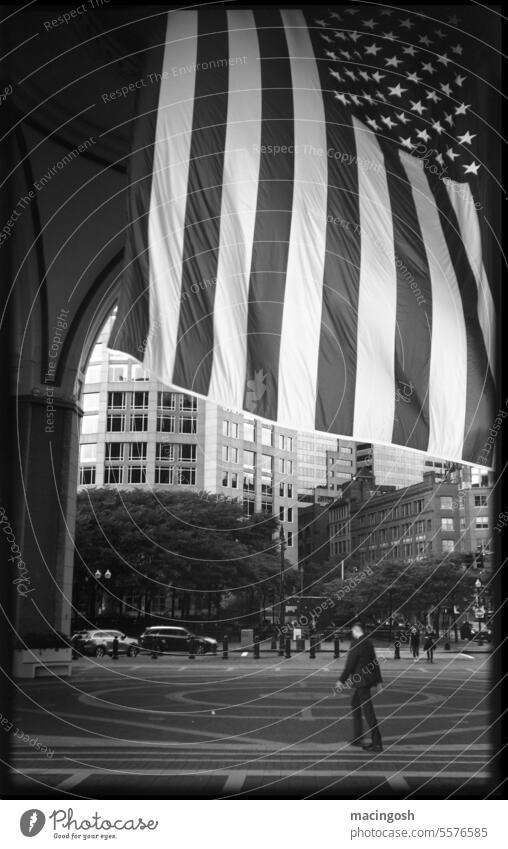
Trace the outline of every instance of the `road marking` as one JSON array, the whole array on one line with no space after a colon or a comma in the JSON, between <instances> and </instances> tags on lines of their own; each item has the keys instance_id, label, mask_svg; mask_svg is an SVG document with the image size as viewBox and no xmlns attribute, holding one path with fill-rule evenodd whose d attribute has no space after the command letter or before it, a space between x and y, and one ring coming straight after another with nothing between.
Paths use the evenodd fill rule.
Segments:
<instances>
[{"instance_id":1,"label":"road marking","mask_svg":"<svg viewBox=\"0 0 508 849\"><path fill-rule=\"evenodd\" d=\"M301 711L300 715L300 719L304 721L308 721L314 719L311 708L307 707Z\"/></svg>"},{"instance_id":2,"label":"road marking","mask_svg":"<svg viewBox=\"0 0 508 849\"><path fill-rule=\"evenodd\" d=\"M239 792L243 786L244 783L247 776L247 771L243 770L243 771L237 770L239 771L234 771L229 774L224 786L223 791L224 793L231 794Z\"/></svg>"},{"instance_id":3,"label":"road marking","mask_svg":"<svg viewBox=\"0 0 508 849\"><path fill-rule=\"evenodd\" d=\"M410 790L409 784L405 779L403 775L399 771L399 773L387 774L387 780L390 785L394 790L399 791L406 792Z\"/></svg>"},{"instance_id":4,"label":"road marking","mask_svg":"<svg viewBox=\"0 0 508 849\"><path fill-rule=\"evenodd\" d=\"M76 772L69 776L57 785L57 789L62 790L68 790L76 786L91 775L93 774L94 770L90 770L86 771L80 771Z\"/></svg>"},{"instance_id":5,"label":"road marking","mask_svg":"<svg viewBox=\"0 0 508 849\"><path fill-rule=\"evenodd\" d=\"M307 769L299 769L295 768L261 769L246 770L245 775L249 777L264 776L274 776L278 777L291 776L299 773L305 776L328 778L328 777L351 777L351 769L331 769L327 770ZM212 767L211 769L191 770L185 770L177 769L171 770L152 769L136 770L132 772L132 776L138 779L142 777L156 776L161 778L170 777L193 776L209 774L231 776L231 771ZM478 771L471 775L471 770L463 770L443 771L442 776L436 776L435 770L405 770L403 776L413 778L427 778L431 779L442 778L475 779L482 780L491 778L491 774L487 771ZM28 768L24 770L24 775L43 775L50 776L69 775L69 766L65 768ZM386 770L372 770L367 764L364 769L359 769L355 777L376 778L387 778ZM82 770L79 774L79 781L97 774L104 777L106 771L102 769L91 769L85 774ZM125 777L131 774L128 769L123 769L120 774ZM116 779L118 774L109 770L109 777Z\"/></svg>"},{"instance_id":6,"label":"road marking","mask_svg":"<svg viewBox=\"0 0 508 849\"><path fill-rule=\"evenodd\" d=\"M177 671L183 671L187 669L189 667L185 666L182 666L178 668Z\"/></svg>"}]
</instances>

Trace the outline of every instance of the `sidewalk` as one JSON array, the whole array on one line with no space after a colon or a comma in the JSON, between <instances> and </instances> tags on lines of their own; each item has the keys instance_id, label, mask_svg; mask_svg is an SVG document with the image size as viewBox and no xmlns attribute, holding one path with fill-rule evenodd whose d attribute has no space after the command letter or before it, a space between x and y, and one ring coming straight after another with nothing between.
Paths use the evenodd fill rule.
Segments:
<instances>
[{"instance_id":1,"label":"sidewalk","mask_svg":"<svg viewBox=\"0 0 508 849\"><path fill-rule=\"evenodd\" d=\"M450 650L444 650L444 640L440 638L434 656L456 654L490 654L494 648L492 643L485 643L481 646L474 641L459 640L456 644L452 639L450 643ZM245 651L250 655L253 651L253 645L242 646L240 642L233 641L229 643L229 652L236 654ZM334 641L326 641L321 644L321 648L316 648L316 656L323 655L334 654ZM374 642L374 646L377 652L381 652L385 655L390 653L394 656L394 645L386 642ZM268 638L260 643L261 654L267 654L278 655L278 649L270 650L271 642ZM340 640L340 656L344 655L349 649L351 640ZM408 645L402 644L400 649L401 657L413 658ZM292 639L291 644L291 653L297 654L295 643ZM308 638L305 642L305 653L309 654L309 641ZM219 641L217 654L222 656L222 645ZM425 653L420 646L420 658L425 657Z\"/></svg>"}]
</instances>

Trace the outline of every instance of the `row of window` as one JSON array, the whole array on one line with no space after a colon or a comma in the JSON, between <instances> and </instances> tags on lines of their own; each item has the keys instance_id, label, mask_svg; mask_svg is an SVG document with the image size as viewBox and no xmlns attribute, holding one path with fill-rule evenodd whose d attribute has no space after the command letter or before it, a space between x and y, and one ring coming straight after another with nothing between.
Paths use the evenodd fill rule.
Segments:
<instances>
[{"instance_id":1,"label":"row of window","mask_svg":"<svg viewBox=\"0 0 508 849\"><path fill-rule=\"evenodd\" d=\"M148 432L148 413L132 413L128 415L124 413L107 413L107 432L113 433L134 432ZM189 415L183 415L178 417L159 414L156 420L156 432L172 433L193 434L197 433L197 420L195 416ZM98 415L93 414L83 416L81 429L83 434L98 433Z\"/></svg>"},{"instance_id":2,"label":"row of window","mask_svg":"<svg viewBox=\"0 0 508 849\"><path fill-rule=\"evenodd\" d=\"M125 460L147 460L147 442L107 442L105 446L105 458L107 462L121 462ZM196 462L197 448L196 444L158 442L156 446L156 460L169 462L181 460L188 462ZM97 443L83 443L80 447L80 462L91 462L97 460Z\"/></svg>"},{"instance_id":3,"label":"row of window","mask_svg":"<svg viewBox=\"0 0 508 849\"><path fill-rule=\"evenodd\" d=\"M104 467L104 484L146 484L146 466L124 466L111 464ZM155 466L155 484L191 486L196 485L196 469L176 466ZM80 471L80 486L95 485L96 481L96 466L81 466Z\"/></svg>"},{"instance_id":4,"label":"row of window","mask_svg":"<svg viewBox=\"0 0 508 849\"><path fill-rule=\"evenodd\" d=\"M109 410L124 410L128 408L141 410L148 409L149 403L149 391L109 391L107 398L107 405ZM157 392L157 406L162 410L188 412L197 412L197 399L187 395L171 392ZM99 410L100 392L85 392L82 397L82 404L84 412L90 412Z\"/></svg>"},{"instance_id":5,"label":"row of window","mask_svg":"<svg viewBox=\"0 0 508 849\"><path fill-rule=\"evenodd\" d=\"M108 367L108 381L127 381L129 378L129 365L119 365L113 364ZM92 364L88 366L86 373L86 384L101 383L101 364ZM140 364L132 364L130 367L130 379L134 381L145 381L149 380L149 375Z\"/></svg>"}]
</instances>

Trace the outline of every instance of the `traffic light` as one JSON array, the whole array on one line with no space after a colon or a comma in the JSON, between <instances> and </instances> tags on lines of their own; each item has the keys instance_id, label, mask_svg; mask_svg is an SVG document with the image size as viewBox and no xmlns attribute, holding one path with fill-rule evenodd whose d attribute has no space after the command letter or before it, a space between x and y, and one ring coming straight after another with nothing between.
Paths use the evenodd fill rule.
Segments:
<instances>
[{"instance_id":1,"label":"traffic light","mask_svg":"<svg viewBox=\"0 0 508 849\"><path fill-rule=\"evenodd\" d=\"M475 568L479 570L483 570L484 568L484 553L482 548L475 553L474 558L475 564Z\"/></svg>"}]
</instances>

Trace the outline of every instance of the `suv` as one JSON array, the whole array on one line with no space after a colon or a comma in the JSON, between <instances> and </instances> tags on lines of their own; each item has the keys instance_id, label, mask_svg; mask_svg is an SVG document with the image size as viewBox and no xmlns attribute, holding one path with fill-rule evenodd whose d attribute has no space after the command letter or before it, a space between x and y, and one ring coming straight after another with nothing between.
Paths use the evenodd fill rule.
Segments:
<instances>
[{"instance_id":1,"label":"suv","mask_svg":"<svg viewBox=\"0 0 508 849\"><path fill-rule=\"evenodd\" d=\"M183 627L169 626L151 626L144 631L140 638L140 645L142 650L147 651L151 651L154 649L160 653L188 652L191 638L194 638L195 653L200 655L204 654L208 651L216 650L217 646L217 641L212 638L201 636L197 636Z\"/></svg>"},{"instance_id":2,"label":"suv","mask_svg":"<svg viewBox=\"0 0 508 849\"><path fill-rule=\"evenodd\" d=\"M102 657L106 654L112 654L114 637L118 637L118 653L127 655L132 658L137 655L140 649L138 640L127 636L123 632L116 630L104 629L98 630L80 631L73 635L71 642L74 655L94 655L97 657Z\"/></svg>"}]
</instances>

